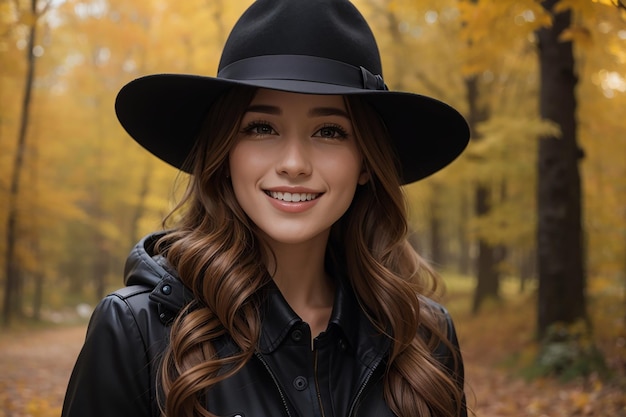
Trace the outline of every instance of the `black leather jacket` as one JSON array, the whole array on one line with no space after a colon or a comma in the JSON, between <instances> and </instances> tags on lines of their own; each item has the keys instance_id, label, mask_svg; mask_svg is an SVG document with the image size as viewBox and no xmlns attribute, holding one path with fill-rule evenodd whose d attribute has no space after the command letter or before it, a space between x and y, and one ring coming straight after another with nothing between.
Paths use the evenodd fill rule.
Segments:
<instances>
[{"instance_id":1,"label":"black leather jacket","mask_svg":"<svg viewBox=\"0 0 626 417\"><path fill-rule=\"evenodd\" d=\"M291 309L275 286L267 289L267 302L262 313L262 330L256 355L237 374L213 387L207 394L207 408L217 416L264 417L295 416L308 417L344 417L348 416L371 417L394 416L383 400L382 376L390 343L388 338L380 336L362 312L349 285L341 281L337 287L335 302L327 331L316 338L312 349L309 327ZM158 234L145 237L133 250L126 264L126 287L111 294L100 302L91 318L85 342L72 374L62 411L62 417L127 417L159 416L156 382L160 356L168 342L169 324L172 318L190 298L190 293L175 276L171 274L162 258L150 255ZM435 354L451 370L453 366L450 352L442 345ZM433 303L447 318L450 340L457 346L457 339L451 319L443 308ZM217 350L226 354L236 349L226 337L223 345ZM463 385L462 366L457 380Z\"/></svg>"}]
</instances>

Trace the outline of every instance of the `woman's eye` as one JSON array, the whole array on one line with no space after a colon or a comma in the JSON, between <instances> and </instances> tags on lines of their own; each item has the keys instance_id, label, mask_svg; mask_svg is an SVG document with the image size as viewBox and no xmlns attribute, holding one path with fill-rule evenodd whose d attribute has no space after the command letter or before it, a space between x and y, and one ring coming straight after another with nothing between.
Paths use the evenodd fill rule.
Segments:
<instances>
[{"instance_id":1,"label":"woman's eye","mask_svg":"<svg viewBox=\"0 0 626 417\"><path fill-rule=\"evenodd\" d=\"M244 133L257 136L272 135L276 133L275 131L269 124L261 122L250 122L243 130Z\"/></svg>"},{"instance_id":2,"label":"woman's eye","mask_svg":"<svg viewBox=\"0 0 626 417\"><path fill-rule=\"evenodd\" d=\"M335 139L339 139L346 138L348 135L346 131L341 126L335 125L330 126L325 126L318 130L314 136L318 137Z\"/></svg>"}]
</instances>

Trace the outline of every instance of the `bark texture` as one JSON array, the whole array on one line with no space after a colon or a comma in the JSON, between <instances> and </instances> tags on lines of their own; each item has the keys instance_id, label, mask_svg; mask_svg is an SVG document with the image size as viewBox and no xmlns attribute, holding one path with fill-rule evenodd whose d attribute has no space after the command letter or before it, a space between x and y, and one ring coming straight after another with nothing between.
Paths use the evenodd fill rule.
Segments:
<instances>
[{"instance_id":1,"label":"bark texture","mask_svg":"<svg viewBox=\"0 0 626 417\"><path fill-rule=\"evenodd\" d=\"M583 154L577 143L576 100L575 92L577 81L572 43L559 41L559 34L571 24L570 12L555 14L553 25L538 31L541 85L540 94L540 106L541 116L558 124L562 133L561 137L545 137L540 140L538 160L538 214L537 241L539 282L538 301L538 336L542 338L552 323L572 323L586 317L584 262L581 219L581 184L578 164ZM549 0L542 3L549 12L558 0Z\"/></svg>"}]
</instances>

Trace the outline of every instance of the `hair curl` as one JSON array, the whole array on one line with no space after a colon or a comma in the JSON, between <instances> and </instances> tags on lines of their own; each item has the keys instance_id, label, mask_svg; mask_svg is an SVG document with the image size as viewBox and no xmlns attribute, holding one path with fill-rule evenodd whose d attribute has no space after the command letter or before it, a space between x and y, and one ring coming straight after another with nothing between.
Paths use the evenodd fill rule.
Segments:
<instances>
[{"instance_id":1,"label":"hair curl","mask_svg":"<svg viewBox=\"0 0 626 417\"><path fill-rule=\"evenodd\" d=\"M185 285L193 291L195 300L178 314L172 325L169 347L164 354L161 370L162 389L165 396L163 411L165 416L214 417L203 405L205 390L238 372L253 356L260 333L257 293L271 278L265 267L260 244L254 232L254 226L238 204L230 182L225 180L228 174L228 154L235 141L244 111L254 96L255 89L236 87L222 95L210 110L189 163L193 168L186 191L181 201L164 222L181 212L174 228L158 242L157 250L165 255ZM346 96L346 104L353 121L356 139L370 177L368 183L358 188L350 208L332 228L327 251L329 260L336 269L345 271L362 307L374 325L393 340L385 374L384 397L391 410L398 416L453 417L460 415L463 399L462 388L453 371L444 369L432 352L442 342L457 356L456 350L447 339L445 318L422 300L436 291L439 279L408 243L406 209L396 166L386 132L376 113L359 97ZM219 357L212 343L227 334L240 350L231 356ZM351 239L340 239L348 234Z\"/></svg>"}]
</instances>

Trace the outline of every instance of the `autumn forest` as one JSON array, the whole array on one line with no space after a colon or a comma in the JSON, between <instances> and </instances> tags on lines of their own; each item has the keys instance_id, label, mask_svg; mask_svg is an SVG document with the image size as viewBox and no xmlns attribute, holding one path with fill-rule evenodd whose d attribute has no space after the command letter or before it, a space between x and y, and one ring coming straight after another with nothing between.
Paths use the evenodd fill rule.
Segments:
<instances>
[{"instance_id":1,"label":"autumn forest","mask_svg":"<svg viewBox=\"0 0 626 417\"><path fill-rule=\"evenodd\" d=\"M488 417L521 415L574 416L626 416L626 147L626 1L613 0L353 0L371 24L380 45L386 81L390 88L435 96L459 109L471 125L472 137L467 151L447 169L404 189L410 206L411 242L435 265L447 287L442 296L456 317L476 400L471 400L477 415ZM121 128L112 109L116 93L128 81L149 73L191 73L215 76L220 51L235 20L253 0L0 0L0 321L10 336L0 337L0 352L10 337L57 326L84 326L91 307L111 290L121 286L123 264L132 245L144 235L158 228L184 186L185 176L141 149ZM0 415L48 416L58 412L58 392L44 400L16 400L8 394L0 394ZM481 405L481 396L518 382L517 390L494 395L488 404ZM540 399L552 392L565 392L556 403ZM0 392L13 386L10 380L0 377ZM511 398L519 393L528 399L513 406Z\"/></svg>"}]
</instances>

